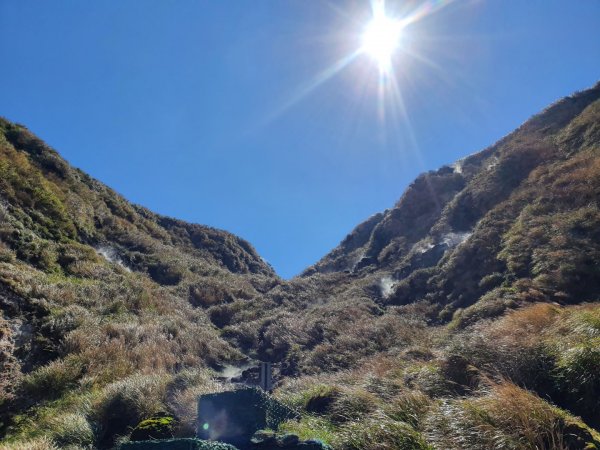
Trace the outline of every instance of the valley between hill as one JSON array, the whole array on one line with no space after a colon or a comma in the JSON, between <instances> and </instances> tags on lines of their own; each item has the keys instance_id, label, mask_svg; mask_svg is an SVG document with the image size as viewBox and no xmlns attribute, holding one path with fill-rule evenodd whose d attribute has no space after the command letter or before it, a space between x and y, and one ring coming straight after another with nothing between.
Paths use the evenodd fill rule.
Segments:
<instances>
[{"instance_id":1,"label":"valley between hill","mask_svg":"<svg viewBox=\"0 0 600 450\"><path fill-rule=\"evenodd\" d=\"M492 146L450 165L418 176L394 206L357 226L334 250L293 280L281 280L249 243L231 233L162 216L131 203L105 185L70 165L25 127L0 118L0 430L3 448L111 448L128 436L133 426L159 412L175 417L174 435L193 436L197 395L229 389L217 376L257 360L275 362L278 383L274 396L301 413L301 420L285 422L280 430L322 439L337 449L600 449L600 242L600 84L556 102Z\"/></svg>"}]
</instances>

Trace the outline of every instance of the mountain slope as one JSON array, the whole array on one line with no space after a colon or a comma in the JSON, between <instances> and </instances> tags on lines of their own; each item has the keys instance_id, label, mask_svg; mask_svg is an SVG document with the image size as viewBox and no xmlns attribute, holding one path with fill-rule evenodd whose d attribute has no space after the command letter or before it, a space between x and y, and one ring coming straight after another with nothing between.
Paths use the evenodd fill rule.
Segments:
<instances>
[{"instance_id":1,"label":"mountain slope","mask_svg":"<svg viewBox=\"0 0 600 450\"><path fill-rule=\"evenodd\" d=\"M592 262L598 253L598 241L594 225L599 189L597 173L598 125L600 86L562 100L528 121L518 129L488 149L459 161L455 165L422 175L412 184L394 207L360 225L334 250L303 274L349 271L362 278L375 273L385 273L397 288L388 292L386 303L404 304L426 297L437 304L449 304L449 311L472 305L486 292L504 282L512 283L519 278L533 278L539 281L557 276L557 268L550 264L545 269L533 262L533 235L524 229L538 225L529 222L543 218L548 222L562 218L573 221L582 220L587 224L582 228L572 223L559 231L576 235L565 245L573 249L586 247L588 270L578 273L578 280L555 280L551 290L563 292L573 301L581 301L583 297L594 298L598 293L598 267ZM548 242L545 257L560 251L559 244ZM407 293L407 282L411 287Z\"/></svg>"},{"instance_id":2,"label":"mountain slope","mask_svg":"<svg viewBox=\"0 0 600 450\"><path fill-rule=\"evenodd\" d=\"M72 168L55 152L21 126L12 124L2 119L0 123L2 142L1 190L4 202L10 206L9 214L43 238L60 241L71 240L96 246L111 245L133 268L148 269L147 260L152 260L152 254L172 247L210 265L221 266L234 273L255 273L273 276L273 271L256 253L250 244L227 232L159 216L144 208L130 204L115 192L78 170Z\"/></svg>"},{"instance_id":3,"label":"mountain slope","mask_svg":"<svg viewBox=\"0 0 600 450\"><path fill-rule=\"evenodd\" d=\"M3 421L28 407L61 397L83 383L82 392L96 391L130 375L142 373L172 373L209 366L215 367L246 358L239 351L224 341L199 306L260 295L278 280L271 267L262 260L250 244L230 233L161 216L129 203L109 188L69 165L55 152L23 127L0 119L0 308L0 399ZM115 429L99 436L100 441L111 442Z\"/></svg>"},{"instance_id":4,"label":"mountain slope","mask_svg":"<svg viewBox=\"0 0 600 450\"><path fill-rule=\"evenodd\" d=\"M269 320L256 321L257 336L248 336L242 319L237 319L234 311L225 323L247 342L254 342L265 356L285 361L290 349L299 345L302 350L294 358L304 360L305 370L317 370L310 361L316 351L324 351L318 344L325 345L333 367L345 368L355 360L375 350L368 339L356 339L353 355L334 356L347 346L338 345L339 340L356 338L354 331L357 322L375 323L389 317L388 313L397 309L418 310L418 317L427 324L441 324L452 320L454 325L464 326L480 319L497 316L507 309L535 301L556 302L565 304L599 300L600 296L600 212L600 165L599 145L600 84L593 88L559 101L492 146L447 167L421 175L409 187L394 207L369 219L349 234L339 246L299 277L274 289L266 296L281 308L269 310ZM291 314L303 317L283 330L274 318L286 322ZM315 338L305 336L324 316L333 319L324 321ZM222 316L229 305L215 306ZM356 316L353 321L344 319L352 310Z\"/></svg>"}]
</instances>

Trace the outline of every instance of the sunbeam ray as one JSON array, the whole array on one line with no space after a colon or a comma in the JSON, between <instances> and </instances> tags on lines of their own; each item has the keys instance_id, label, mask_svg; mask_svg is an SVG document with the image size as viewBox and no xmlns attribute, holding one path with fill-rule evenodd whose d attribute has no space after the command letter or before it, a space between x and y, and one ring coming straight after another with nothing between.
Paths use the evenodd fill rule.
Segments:
<instances>
[{"instance_id":1,"label":"sunbeam ray","mask_svg":"<svg viewBox=\"0 0 600 450\"><path fill-rule=\"evenodd\" d=\"M268 123L274 120L290 108L299 102L316 89L336 75L346 67L360 54L360 50L357 50L352 53L342 58L332 65L318 74L309 82L297 89L293 95L266 117L265 123Z\"/></svg>"},{"instance_id":2,"label":"sunbeam ray","mask_svg":"<svg viewBox=\"0 0 600 450\"><path fill-rule=\"evenodd\" d=\"M448 6L456 0L431 0L424 2L420 5L411 13L405 16L402 20L403 26L407 26L416 22L422 20L426 17L431 15Z\"/></svg>"}]
</instances>

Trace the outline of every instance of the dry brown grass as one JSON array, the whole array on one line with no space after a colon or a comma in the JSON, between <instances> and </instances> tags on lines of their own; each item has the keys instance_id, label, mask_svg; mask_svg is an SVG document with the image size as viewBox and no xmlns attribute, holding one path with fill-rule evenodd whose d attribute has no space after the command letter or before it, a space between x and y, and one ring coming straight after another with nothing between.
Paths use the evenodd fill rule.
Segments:
<instances>
[{"instance_id":1,"label":"dry brown grass","mask_svg":"<svg viewBox=\"0 0 600 450\"><path fill-rule=\"evenodd\" d=\"M453 353L463 355L474 364L493 376L499 375L513 381L518 384L528 384L537 377L546 375L548 356L545 344L552 327L561 316L561 309L553 305L541 303L529 306L510 312L497 320L481 322L462 332L458 333L452 337L450 346Z\"/></svg>"},{"instance_id":2,"label":"dry brown grass","mask_svg":"<svg viewBox=\"0 0 600 450\"><path fill-rule=\"evenodd\" d=\"M509 346L523 349L537 344L539 340L543 339L545 331L554 324L559 317L561 312L560 308L554 305L543 303L538 303L533 305L524 307L510 312L499 320L489 325L486 333L491 341L495 342L499 346Z\"/></svg>"},{"instance_id":3,"label":"dry brown grass","mask_svg":"<svg viewBox=\"0 0 600 450\"><path fill-rule=\"evenodd\" d=\"M59 448L50 438L46 437L41 437L35 439L10 443L0 444L0 450L59 450Z\"/></svg>"},{"instance_id":4,"label":"dry brown grass","mask_svg":"<svg viewBox=\"0 0 600 450\"><path fill-rule=\"evenodd\" d=\"M508 382L504 382L491 387L479 397L469 399L447 400L428 419L428 437L438 448L455 449L534 449L567 450L563 433L565 426L562 412L544 401L535 395Z\"/></svg>"}]
</instances>

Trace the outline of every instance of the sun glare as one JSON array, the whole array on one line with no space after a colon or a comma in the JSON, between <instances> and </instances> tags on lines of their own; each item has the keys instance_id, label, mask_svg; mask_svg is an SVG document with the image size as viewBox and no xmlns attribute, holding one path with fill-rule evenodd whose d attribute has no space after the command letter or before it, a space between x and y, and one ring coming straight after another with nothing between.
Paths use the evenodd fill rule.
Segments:
<instances>
[{"instance_id":1,"label":"sun glare","mask_svg":"<svg viewBox=\"0 0 600 450\"><path fill-rule=\"evenodd\" d=\"M391 61L394 51L398 48L402 35L402 23L386 16L382 12L373 17L371 21L368 23L362 36L362 51L374 59L377 63L381 71L387 72L391 65Z\"/></svg>"},{"instance_id":2,"label":"sun glare","mask_svg":"<svg viewBox=\"0 0 600 450\"><path fill-rule=\"evenodd\" d=\"M299 102L318 88L354 64L357 59L368 57L378 69L378 74L363 64L359 65L361 72L355 72L362 77L356 80L363 93L375 86L380 120L384 124L388 115L400 115L407 120L402 97L402 79L406 77L415 61L425 64L439 70L436 64L415 50L415 33L410 31L418 22L456 1L454 0L421 0L417 2L393 2L397 5L407 3L402 7L386 9L386 0L368 0L370 11L363 7L355 9L349 15L340 10L344 17L349 17L352 28L348 36L354 45L353 50L345 54L298 87L269 117L268 122ZM402 57L402 66L395 63L401 60L395 56ZM365 24L359 19L368 20ZM353 12L359 13L355 18ZM413 7L408 7L414 3Z\"/></svg>"}]
</instances>

